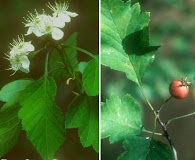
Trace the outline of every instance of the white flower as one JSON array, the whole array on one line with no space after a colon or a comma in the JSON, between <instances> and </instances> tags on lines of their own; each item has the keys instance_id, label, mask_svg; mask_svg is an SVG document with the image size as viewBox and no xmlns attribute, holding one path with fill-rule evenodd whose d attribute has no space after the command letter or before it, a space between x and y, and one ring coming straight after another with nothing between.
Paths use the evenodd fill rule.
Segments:
<instances>
[{"instance_id":1,"label":"white flower","mask_svg":"<svg viewBox=\"0 0 195 160\"><path fill-rule=\"evenodd\" d=\"M50 3L47 4L48 8L49 8L54 12L53 15L55 23L56 23L62 27L62 28L64 27L66 22L70 22L71 21L71 17L75 17L79 15L78 14L74 12L71 12L67 11L68 7L69 7L68 3L59 3L55 2L55 5L51 5Z\"/></svg>"},{"instance_id":2,"label":"white flower","mask_svg":"<svg viewBox=\"0 0 195 160\"><path fill-rule=\"evenodd\" d=\"M60 40L64 35L63 31L60 29L58 28L62 28L62 26L56 23L55 24L54 18L48 15L44 14L38 14L37 11L35 15L34 16L31 12L29 15L27 20L26 18L27 23L25 25L26 27L30 27L29 28L26 35L33 33L38 37L40 37L44 35L51 34L53 39L56 40Z\"/></svg>"},{"instance_id":3,"label":"white flower","mask_svg":"<svg viewBox=\"0 0 195 160\"><path fill-rule=\"evenodd\" d=\"M18 35L18 39L14 40L10 47L11 51L6 55L8 60L10 61L11 67L10 66L9 70L12 70L16 71L14 73L19 70L21 70L23 72L28 73L29 71L30 62L27 56L28 56L31 51L34 51L34 46L30 43L32 42L24 42L24 40L23 35L21 39Z\"/></svg>"}]
</instances>

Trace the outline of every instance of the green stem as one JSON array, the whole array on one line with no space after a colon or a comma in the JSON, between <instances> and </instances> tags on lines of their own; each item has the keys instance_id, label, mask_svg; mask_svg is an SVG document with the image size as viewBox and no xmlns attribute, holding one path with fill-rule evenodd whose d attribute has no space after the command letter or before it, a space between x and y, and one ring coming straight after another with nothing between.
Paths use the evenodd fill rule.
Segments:
<instances>
[{"instance_id":1,"label":"green stem","mask_svg":"<svg viewBox=\"0 0 195 160\"><path fill-rule=\"evenodd\" d=\"M146 96L144 92L142 87L141 86L140 84L139 87L144 98L152 111L154 114L156 118L157 114L157 113L152 106L146 97Z\"/></svg>"},{"instance_id":2,"label":"green stem","mask_svg":"<svg viewBox=\"0 0 195 160\"><path fill-rule=\"evenodd\" d=\"M45 66L45 71L44 74L46 78L48 75L48 61L49 51L46 55Z\"/></svg>"},{"instance_id":3,"label":"green stem","mask_svg":"<svg viewBox=\"0 0 195 160\"><path fill-rule=\"evenodd\" d=\"M177 117L171 119L166 122L166 125L168 125L172 122L176 120L177 120L188 117L195 115L195 112L181 116Z\"/></svg>"},{"instance_id":4,"label":"green stem","mask_svg":"<svg viewBox=\"0 0 195 160\"><path fill-rule=\"evenodd\" d=\"M76 86L80 94L81 92L82 94L82 88L79 84L77 79L74 74L74 71L72 67L70 62L65 53L62 52L64 51L60 48L56 46L55 47L57 50L59 54L66 69L70 77L74 79L75 86ZM70 67L71 68L68 67L69 65Z\"/></svg>"},{"instance_id":5,"label":"green stem","mask_svg":"<svg viewBox=\"0 0 195 160\"><path fill-rule=\"evenodd\" d=\"M167 102L172 98L172 96L170 97L163 103L159 109L158 111L157 109L157 113L159 113Z\"/></svg>"},{"instance_id":6,"label":"green stem","mask_svg":"<svg viewBox=\"0 0 195 160\"><path fill-rule=\"evenodd\" d=\"M96 56L92 54L92 53L85 50L81 48L74 46L65 46L73 49L75 49L82 52L86 54L94 59L96 59Z\"/></svg>"}]
</instances>

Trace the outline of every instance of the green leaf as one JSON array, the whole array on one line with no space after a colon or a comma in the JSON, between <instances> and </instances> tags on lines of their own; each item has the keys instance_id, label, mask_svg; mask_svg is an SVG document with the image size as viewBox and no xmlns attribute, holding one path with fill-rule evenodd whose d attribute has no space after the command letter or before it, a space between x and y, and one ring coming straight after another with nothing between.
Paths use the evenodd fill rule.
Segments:
<instances>
[{"instance_id":1,"label":"green leaf","mask_svg":"<svg viewBox=\"0 0 195 160\"><path fill-rule=\"evenodd\" d=\"M101 109L101 137L103 138L110 137L110 142L112 143L118 141L123 140L131 136L137 135L141 133L142 123L141 117L140 108L139 104L129 95L124 96L121 100L117 95L111 95L110 99L105 102L107 103L103 103Z\"/></svg>"},{"instance_id":2,"label":"green leaf","mask_svg":"<svg viewBox=\"0 0 195 160\"><path fill-rule=\"evenodd\" d=\"M66 69L59 54L57 50L54 50L51 56L50 64L50 68L52 71L52 77L54 77L56 79L65 79L70 78L70 76L67 71L67 67ZM68 48L64 48L64 53L62 54L66 55L66 63L69 64L68 67L74 70L78 70L78 64L77 55L77 51L74 49L67 47ZM64 43L63 41L63 45L72 46L77 46L77 38L78 34L77 33L73 33Z\"/></svg>"},{"instance_id":3,"label":"green leaf","mask_svg":"<svg viewBox=\"0 0 195 160\"><path fill-rule=\"evenodd\" d=\"M78 65L79 72L80 71L83 75L83 72L86 67L88 63L89 62L80 62Z\"/></svg>"},{"instance_id":4,"label":"green leaf","mask_svg":"<svg viewBox=\"0 0 195 160\"><path fill-rule=\"evenodd\" d=\"M98 97L90 97L85 94L81 94L83 95L80 95L73 101L69 107L68 111L66 115L66 128L78 128L79 135L80 139L81 142L84 147L88 147L92 145L95 151L98 152L99 143L98 125L99 127L98 120Z\"/></svg>"},{"instance_id":5,"label":"green leaf","mask_svg":"<svg viewBox=\"0 0 195 160\"><path fill-rule=\"evenodd\" d=\"M19 117L22 121L22 125L23 129L27 132L27 136L44 160L51 160L56 152L60 146L64 141L65 137L64 132L65 132L64 123L64 118L63 114L59 108L54 104L54 100L56 91L56 86L55 82L52 78L48 77L44 77L39 80L28 86L23 92L21 96L20 103L22 107L19 112Z\"/></svg>"},{"instance_id":6,"label":"green leaf","mask_svg":"<svg viewBox=\"0 0 195 160\"><path fill-rule=\"evenodd\" d=\"M83 85L88 96L94 96L98 95L99 91L99 66L98 59L94 59L89 62L88 63L83 73Z\"/></svg>"},{"instance_id":7,"label":"green leaf","mask_svg":"<svg viewBox=\"0 0 195 160\"><path fill-rule=\"evenodd\" d=\"M155 140L148 137L147 138L134 136L135 137L131 137L123 142L123 145L126 150L118 159L119 160L138 160L136 159L143 160L174 160L172 151L171 150L169 146L161 142Z\"/></svg>"},{"instance_id":8,"label":"green leaf","mask_svg":"<svg viewBox=\"0 0 195 160\"><path fill-rule=\"evenodd\" d=\"M33 80L17 80L15 81L14 81L5 85L1 90L0 93L0 100L4 102L7 102L14 99L18 98L19 95L21 91L25 89L26 87L32 83L33 83Z\"/></svg>"},{"instance_id":9,"label":"green leaf","mask_svg":"<svg viewBox=\"0 0 195 160\"><path fill-rule=\"evenodd\" d=\"M1 157L11 150L13 147L17 142L19 134L21 130L21 126L20 121L17 115L18 113L19 107L17 106L13 106L6 109L1 109L0 112L0 149L0 157Z\"/></svg>"},{"instance_id":10,"label":"green leaf","mask_svg":"<svg viewBox=\"0 0 195 160\"><path fill-rule=\"evenodd\" d=\"M101 60L102 64L111 68L112 69L124 72L129 79L139 84L141 78L139 72L139 68L136 68L133 57L129 58L128 54L136 54L134 53L126 53L123 44L123 40L129 35L137 31L141 30L148 25L149 21L149 13L140 13L140 5L137 3L132 6L131 7L130 2L125 3L121 0L102 0L101 9ZM139 64L143 61L145 57L136 60ZM145 67L149 65L145 65L143 70L145 70ZM153 59L151 55L149 59ZM142 41L142 39L139 40ZM146 36L148 35L143 35Z\"/></svg>"},{"instance_id":11,"label":"green leaf","mask_svg":"<svg viewBox=\"0 0 195 160\"><path fill-rule=\"evenodd\" d=\"M139 80L139 82L141 82L141 78L143 77L146 70L150 65L153 61L155 56L155 51L161 46L150 46L149 39L149 29L148 27L144 27L143 30L137 31L125 37L122 42L124 47L125 51L129 56L130 61L134 68L134 70Z\"/></svg>"}]
</instances>

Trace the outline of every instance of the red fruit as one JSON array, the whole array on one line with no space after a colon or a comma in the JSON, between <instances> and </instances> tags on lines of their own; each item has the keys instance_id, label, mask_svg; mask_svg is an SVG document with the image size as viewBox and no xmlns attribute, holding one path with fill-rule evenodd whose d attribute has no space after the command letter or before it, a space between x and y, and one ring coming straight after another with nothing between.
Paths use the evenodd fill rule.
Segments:
<instances>
[{"instance_id":1,"label":"red fruit","mask_svg":"<svg viewBox=\"0 0 195 160\"><path fill-rule=\"evenodd\" d=\"M181 80L176 80L172 81L169 87L169 89L171 96L177 99L182 99L186 97L187 97L187 96L189 92L189 83L191 82L187 82L186 79L181 78L183 79Z\"/></svg>"}]
</instances>

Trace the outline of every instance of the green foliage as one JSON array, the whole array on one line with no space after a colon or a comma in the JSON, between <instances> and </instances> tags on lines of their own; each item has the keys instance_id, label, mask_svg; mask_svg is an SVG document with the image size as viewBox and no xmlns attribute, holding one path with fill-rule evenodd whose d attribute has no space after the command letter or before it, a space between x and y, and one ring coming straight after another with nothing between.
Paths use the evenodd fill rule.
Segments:
<instances>
[{"instance_id":1,"label":"green foliage","mask_svg":"<svg viewBox=\"0 0 195 160\"><path fill-rule=\"evenodd\" d=\"M18 98L22 90L23 90L34 81L32 80L17 80L15 81L14 81L5 85L1 90L0 93L0 100L4 102L7 102L12 100Z\"/></svg>"},{"instance_id":2,"label":"green foliage","mask_svg":"<svg viewBox=\"0 0 195 160\"><path fill-rule=\"evenodd\" d=\"M70 78L70 74L69 74L68 70L72 70L76 71L78 66L77 53L78 52L74 49L65 47L63 50L63 55L65 58L64 57L65 62L69 65L65 66L64 64L58 50L55 49L52 54L51 56L50 63L50 67L52 71L52 77L54 77L56 79L65 79ZM77 33L73 33L64 43L63 41L62 47L67 46L77 46L77 38L78 34Z\"/></svg>"},{"instance_id":3,"label":"green foliage","mask_svg":"<svg viewBox=\"0 0 195 160\"><path fill-rule=\"evenodd\" d=\"M112 143L118 141L123 140L131 136L137 135L141 133L142 123L141 118L140 107L138 103L136 103L134 99L129 95L127 95L121 99L115 95L111 95L110 99L105 102L107 103L103 103L101 108L101 137L104 138L109 136L110 138L110 142Z\"/></svg>"},{"instance_id":4,"label":"green foliage","mask_svg":"<svg viewBox=\"0 0 195 160\"><path fill-rule=\"evenodd\" d=\"M1 108L0 113L0 149L0 157L1 157L9 151L17 142L19 134L21 130L21 126L20 121L17 115L20 107L18 106L12 106L8 107L5 107Z\"/></svg>"},{"instance_id":5,"label":"green foliage","mask_svg":"<svg viewBox=\"0 0 195 160\"><path fill-rule=\"evenodd\" d=\"M155 52L160 46L150 46L149 31L148 25L149 21L149 13L140 13L140 7L138 3L131 6L129 1L125 3L121 0L102 0L101 17L102 20L101 27L102 32L101 43L102 48L101 53L102 55L101 60L102 64L115 70L124 72L129 79L137 84L149 106L153 109L148 100L147 100L142 87L142 79L147 69L152 63L155 57ZM145 138L137 136L144 132L142 122L140 109L140 105L128 94L121 99L115 95L113 93L107 101L101 105L101 137L104 138L109 137L110 143L122 141L126 151L119 156L117 160L138 160L136 159L145 160L165 160L163 159L173 160L173 154L170 148L166 144L153 140L153 131L150 137ZM154 132L156 126L154 124Z\"/></svg>"},{"instance_id":6,"label":"green foliage","mask_svg":"<svg viewBox=\"0 0 195 160\"><path fill-rule=\"evenodd\" d=\"M83 85L88 96L94 96L98 95L99 91L99 67L98 58L96 59L92 59L94 60L89 61L85 68L83 72Z\"/></svg>"},{"instance_id":7,"label":"green foliage","mask_svg":"<svg viewBox=\"0 0 195 160\"><path fill-rule=\"evenodd\" d=\"M123 1L117 0L111 0L113 1L106 0L102 0L101 5L101 41L102 45L101 52L101 62L102 64L111 68L115 70L121 71L125 73L129 79L137 83L138 83L139 77L136 75L139 70L138 69L134 69L134 63L131 62L132 58L129 59L129 57L125 52L124 48L123 43L122 43L125 37L136 31L143 29L143 27L147 26L149 22L149 13L140 13L140 7L138 3L132 6L131 8L130 3L131 2L124 3ZM127 53L130 54L137 54L135 53ZM142 40L140 36L140 41ZM148 46L148 44L145 45ZM123 18L120 17L122 16Z\"/></svg>"},{"instance_id":8,"label":"green foliage","mask_svg":"<svg viewBox=\"0 0 195 160\"><path fill-rule=\"evenodd\" d=\"M78 65L79 72L80 71L83 75L83 72L87 65L87 62L80 62Z\"/></svg>"},{"instance_id":9,"label":"green foliage","mask_svg":"<svg viewBox=\"0 0 195 160\"><path fill-rule=\"evenodd\" d=\"M98 136L99 138L98 129L99 131L98 122L98 97L90 97L85 94L80 94L70 105L68 111L66 115L66 125L65 123L66 128L78 128L79 135L80 139L81 142L84 147L87 147L92 145L95 151L98 152L99 143Z\"/></svg>"},{"instance_id":10,"label":"green foliage","mask_svg":"<svg viewBox=\"0 0 195 160\"><path fill-rule=\"evenodd\" d=\"M54 100L56 91L56 85L53 79L49 77L44 77L30 85L25 89L20 97L20 104L22 107L19 112L19 117L22 121L22 125L23 129L27 132L27 136L44 160L50 160L53 158L54 154L60 146L64 141L65 134L64 121L64 117L62 113L58 107L54 104Z\"/></svg>"},{"instance_id":11,"label":"green foliage","mask_svg":"<svg viewBox=\"0 0 195 160\"><path fill-rule=\"evenodd\" d=\"M148 137L147 138L139 137L133 136L135 137L131 137L123 142L123 145L126 150L118 159L119 160L137 160L135 159L144 160L172 160L174 159L173 156L171 149L165 144Z\"/></svg>"}]
</instances>

